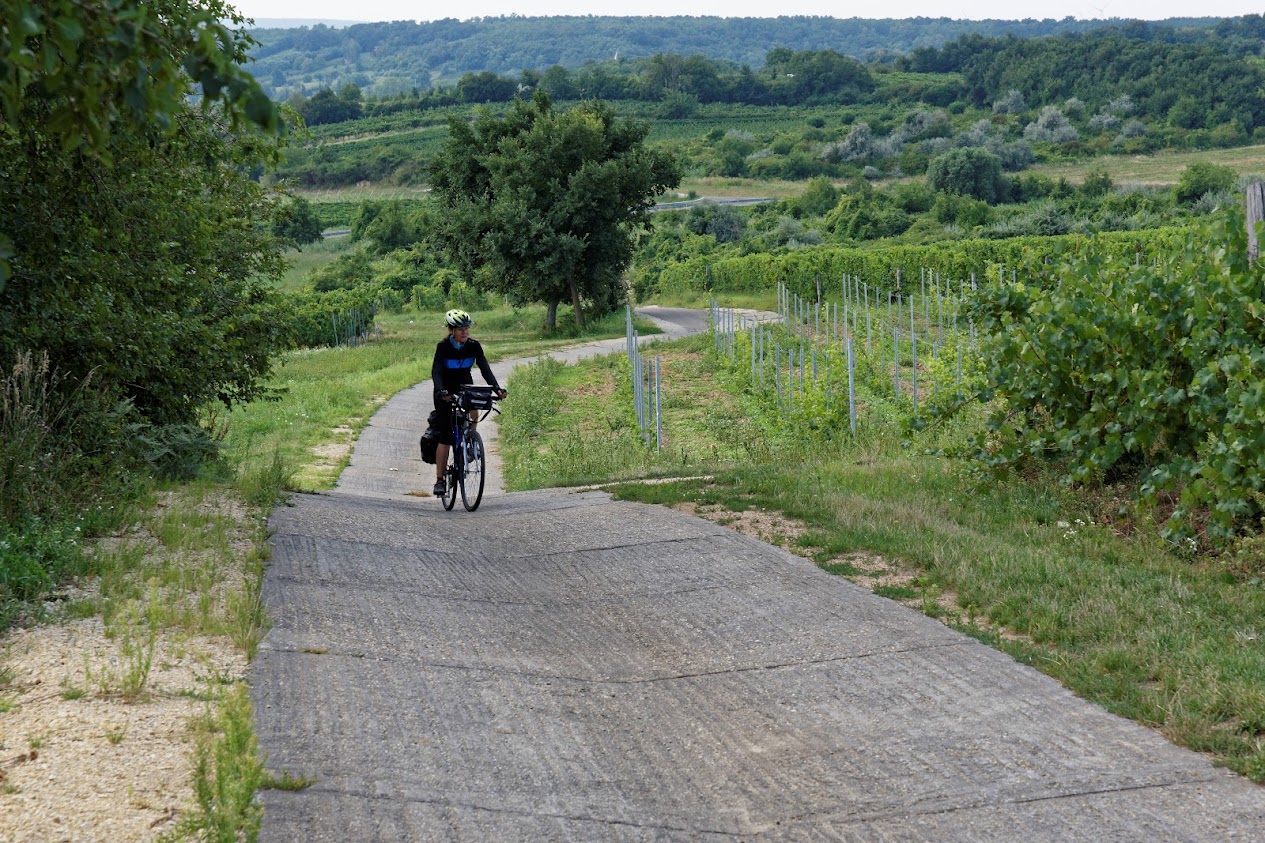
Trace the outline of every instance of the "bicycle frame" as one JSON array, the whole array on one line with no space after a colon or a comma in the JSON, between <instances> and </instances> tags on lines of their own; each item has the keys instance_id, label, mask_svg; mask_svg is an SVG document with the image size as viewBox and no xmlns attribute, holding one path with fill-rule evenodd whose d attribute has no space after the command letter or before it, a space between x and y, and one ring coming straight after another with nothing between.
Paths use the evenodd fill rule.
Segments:
<instances>
[{"instance_id":1,"label":"bicycle frame","mask_svg":"<svg viewBox=\"0 0 1265 843\"><path fill-rule=\"evenodd\" d=\"M491 399L482 415L478 415L478 407L471 407L463 392L454 397L452 411L452 444L449 449L450 461L445 469L445 493L441 499L446 510L451 510L455 505L458 487L466 510L473 511L482 499L486 461L486 453L478 435L474 434L477 451L477 482L468 496L469 470L467 461L471 427L484 420L494 411L500 412L491 401L498 400L492 396L480 396L478 403Z\"/></svg>"}]
</instances>

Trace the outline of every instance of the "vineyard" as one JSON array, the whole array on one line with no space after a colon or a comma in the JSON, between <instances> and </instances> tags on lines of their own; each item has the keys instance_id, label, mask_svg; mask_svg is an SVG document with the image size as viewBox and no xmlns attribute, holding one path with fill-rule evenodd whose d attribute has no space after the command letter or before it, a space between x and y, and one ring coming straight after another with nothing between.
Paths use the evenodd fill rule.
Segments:
<instances>
[{"instance_id":1,"label":"vineyard","mask_svg":"<svg viewBox=\"0 0 1265 843\"><path fill-rule=\"evenodd\" d=\"M780 327L739 324L721 314L716 340L740 389L753 395L786 425L827 436L855 435L858 427L897 419L910 430L944 423L968 412L974 428L955 452L995 472L1038 461L1055 466L1069 485L1127 482L1145 507L1159 506L1164 535L1193 547L1226 545L1244 530L1257 529L1265 508L1265 271L1249 258L1243 213L1232 210L1194 231L1150 233L1144 237L997 244L999 249L932 254L906 251L832 255L811 265L753 259L712 270L709 289L752 291L760 279L778 285ZM911 274L908 267L918 258L937 258ZM686 283L685 275L671 275L670 284ZM707 275L692 282L708 286Z\"/></svg>"}]
</instances>

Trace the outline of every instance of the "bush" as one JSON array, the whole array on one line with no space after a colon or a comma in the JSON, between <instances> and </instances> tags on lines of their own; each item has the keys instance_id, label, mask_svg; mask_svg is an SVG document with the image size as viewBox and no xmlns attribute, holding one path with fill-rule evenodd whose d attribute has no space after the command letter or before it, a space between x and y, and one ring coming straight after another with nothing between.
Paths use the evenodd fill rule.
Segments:
<instances>
[{"instance_id":1,"label":"bush","mask_svg":"<svg viewBox=\"0 0 1265 843\"><path fill-rule=\"evenodd\" d=\"M299 245L304 245L320 241L322 237L322 223L309 201L300 196L292 196L287 204L280 209L273 225L273 230L275 235Z\"/></svg>"},{"instance_id":2,"label":"bush","mask_svg":"<svg viewBox=\"0 0 1265 843\"><path fill-rule=\"evenodd\" d=\"M810 180L806 188L799 196L787 201L788 209L795 218L823 216L838 204L840 194L838 189L826 177L819 177Z\"/></svg>"},{"instance_id":3,"label":"bush","mask_svg":"<svg viewBox=\"0 0 1265 843\"><path fill-rule=\"evenodd\" d=\"M1071 124L1058 106L1046 106L1041 111L1036 120L1029 124L1024 131L1024 138L1029 141L1059 144L1075 140L1079 137L1079 133Z\"/></svg>"},{"instance_id":4,"label":"bush","mask_svg":"<svg viewBox=\"0 0 1265 843\"><path fill-rule=\"evenodd\" d=\"M14 524L0 522L0 612L4 611L2 604L12 601L30 601L42 596L65 575L76 568L82 560L78 532L75 528L48 522L35 518L29 518ZM0 628L6 625L4 618L0 618Z\"/></svg>"},{"instance_id":5,"label":"bush","mask_svg":"<svg viewBox=\"0 0 1265 843\"><path fill-rule=\"evenodd\" d=\"M928 185L935 191L966 196L994 204L1005 199L1008 189L999 157L986 150L975 148L956 149L934 160L928 166L927 177Z\"/></svg>"},{"instance_id":6,"label":"bush","mask_svg":"<svg viewBox=\"0 0 1265 843\"><path fill-rule=\"evenodd\" d=\"M445 309L446 301L446 294L442 288L428 284L420 284L412 288L410 299L410 304L415 311L437 311Z\"/></svg>"},{"instance_id":7,"label":"bush","mask_svg":"<svg viewBox=\"0 0 1265 843\"><path fill-rule=\"evenodd\" d=\"M975 441L974 456L993 467L1014 465L1028 459L1053 457L1063 461L1068 482L1093 482L1124 475L1141 478L1143 496L1154 501L1162 493L1175 493L1181 502L1166 526L1171 535L1194 535L1201 530L1220 542L1261 518L1265 475L1265 324L1255 315L1265 295L1265 265L1248 259L1244 215L1236 206L1210 225L1188 233L1181 246L1153 254L1157 264L1095 249L1051 266L1028 263L1028 283L1001 284L985 295L977 314L984 334L987 381L975 397L995 408L986 429Z\"/></svg>"},{"instance_id":8,"label":"bush","mask_svg":"<svg viewBox=\"0 0 1265 843\"><path fill-rule=\"evenodd\" d=\"M1230 191L1236 186L1237 174L1230 167L1202 162L1196 162L1189 165L1183 173L1174 189L1174 200L1180 204L1192 204L1208 193L1221 193Z\"/></svg>"},{"instance_id":9,"label":"bush","mask_svg":"<svg viewBox=\"0 0 1265 843\"><path fill-rule=\"evenodd\" d=\"M126 485L132 464L128 421L133 412L130 404L96 388L91 378L76 382L52 368L47 354L24 354L19 355L11 369L0 368L0 519L12 524L31 517L56 517L90 507L98 492L112 485Z\"/></svg>"},{"instance_id":10,"label":"bush","mask_svg":"<svg viewBox=\"0 0 1265 843\"><path fill-rule=\"evenodd\" d=\"M978 226L988 225L992 217L991 206L984 202L966 197L949 194L939 194L931 210L933 217L942 224L948 225L952 224L969 230Z\"/></svg>"},{"instance_id":11,"label":"bush","mask_svg":"<svg viewBox=\"0 0 1265 843\"><path fill-rule=\"evenodd\" d=\"M133 438L139 451L139 458L149 466L155 477L166 480L190 480L196 478L202 467L221 457L221 443L212 438L204 429L197 425L169 425L153 426L146 424L139 424L134 427Z\"/></svg>"},{"instance_id":12,"label":"bush","mask_svg":"<svg viewBox=\"0 0 1265 843\"><path fill-rule=\"evenodd\" d=\"M314 347L333 346L357 342L369 332L378 308L378 292L367 288L352 290L334 290L326 292L300 293L288 294L288 316L287 334L293 347Z\"/></svg>"}]
</instances>

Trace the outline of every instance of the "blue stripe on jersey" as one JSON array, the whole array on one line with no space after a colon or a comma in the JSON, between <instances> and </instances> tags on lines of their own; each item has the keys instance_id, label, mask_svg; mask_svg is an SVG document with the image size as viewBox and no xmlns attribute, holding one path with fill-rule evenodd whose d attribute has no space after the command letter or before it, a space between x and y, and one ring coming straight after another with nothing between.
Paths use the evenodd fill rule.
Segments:
<instances>
[{"instance_id":1,"label":"blue stripe on jersey","mask_svg":"<svg viewBox=\"0 0 1265 843\"><path fill-rule=\"evenodd\" d=\"M450 358L444 361L447 369L460 369L467 370L473 367L475 360L474 358L466 358L456 359Z\"/></svg>"}]
</instances>

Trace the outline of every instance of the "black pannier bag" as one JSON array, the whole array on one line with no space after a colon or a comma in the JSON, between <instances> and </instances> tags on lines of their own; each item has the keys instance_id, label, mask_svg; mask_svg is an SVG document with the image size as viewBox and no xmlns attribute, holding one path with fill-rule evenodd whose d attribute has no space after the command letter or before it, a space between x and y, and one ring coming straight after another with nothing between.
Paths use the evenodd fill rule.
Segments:
<instances>
[{"instance_id":1,"label":"black pannier bag","mask_svg":"<svg viewBox=\"0 0 1265 843\"><path fill-rule=\"evenodd\" d=\"M428 418L428 425L420 440L421 457L426 464L436 464L437 447L439 443L438 410L432 410Z\"/></svg>"}]
</instances>

